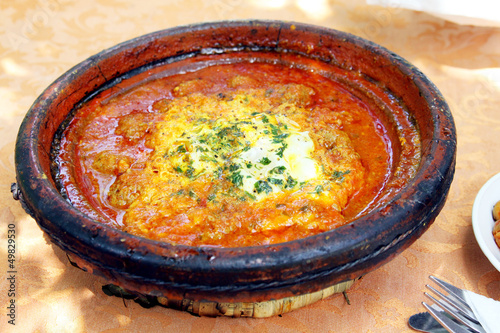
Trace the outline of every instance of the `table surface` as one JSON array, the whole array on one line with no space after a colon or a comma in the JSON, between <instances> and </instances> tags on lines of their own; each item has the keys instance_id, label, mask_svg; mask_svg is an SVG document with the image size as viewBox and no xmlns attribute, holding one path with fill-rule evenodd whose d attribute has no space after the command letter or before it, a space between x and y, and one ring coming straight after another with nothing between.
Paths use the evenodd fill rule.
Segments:
<instances>
[{"instance_id":1,"label":"table surface","mask_svg":"<svg viewBox=\"0 0 500 333\"><path fill-rule=\"evenodd\" d=\"M0 141L0 322L1 332L263 332L408 332L407 319L411 314L423 311L424 293L429 274L435 275L459 286L500 300L500 275L482 253L474 237L471 222L471 211L475 196L482 185L500 170L500 149L498 137L500 124L500 29L481 25L464 25L425 13L394 7L371 6L360 0L350 1L293 0L141 1L107 0L78 2L66 0L21 0L0 2ZM29 107L50 83L74 65L105 48L147 33L179 25L208 21L249 18L274 19L311 23L352 33L382 45L405 58L424 72L438 87L449 104L457 126L458 146L456 174L444 209L426 233L400 255L354 284L347 293L350 305L341 293L285 315L266 319L220 318L197 317L187 313L161 307L145 309L132 301L106 296L101 290L104 280L71 267L62 251L49 244L36 224L11 197L10 186L15 180L14 150L17 131ZM16 235L15 326L9 324L6 307L10 305L7 231L9 224L14 225Z\"/></svg>"}]
</instances>

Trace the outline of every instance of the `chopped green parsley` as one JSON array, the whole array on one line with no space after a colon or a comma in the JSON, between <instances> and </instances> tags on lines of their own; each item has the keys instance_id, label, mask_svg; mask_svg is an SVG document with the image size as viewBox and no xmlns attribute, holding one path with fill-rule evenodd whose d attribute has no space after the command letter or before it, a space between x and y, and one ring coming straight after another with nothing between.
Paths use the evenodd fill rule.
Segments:
<instances>
[{"instance_id":1,"label":"chopped green parsley","mask_svg":"<svg viewBox=\"0 0 500 333\"><path fill-rule=\"evenodd\" d=\"M272 188L267 181L263 180L258 180L260 181L255 182L254 187L255 191L259 194L264 192L264 193L268 194L272 192L273 190Z\"/></svg>"}]
</instances>

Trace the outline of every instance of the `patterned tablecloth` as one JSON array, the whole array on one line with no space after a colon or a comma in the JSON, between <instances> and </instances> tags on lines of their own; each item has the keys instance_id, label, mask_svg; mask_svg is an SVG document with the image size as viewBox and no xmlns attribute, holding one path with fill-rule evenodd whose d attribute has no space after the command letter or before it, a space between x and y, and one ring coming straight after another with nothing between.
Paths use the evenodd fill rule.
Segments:
<instances>
[{"instance_id":1,"label":"patterned tablecloth","mask_svg":"<svg viewBox=\"0 0 500 333\"><path fill-rule=\"evenodd\" d=\"M408 332L407 319L411 314L422 311L423 291L431 273L457 285L500 300L500 274L483 255L474 237L471 222L471 210L476 193L487 179L500 171L500 150L498 135L500 128L500 29L483 25L464 25L425 13L401 8L367 5L365 1L277 0L152 1L96 0L78 2L69 0L18 0L0 2L0 306L0 332L355 332ZM101 290L104 281L71 266L62 251L49 245L37 225L12 198L9 187L15 180L14 149L17 131L25 114L38 95L57 77L74 65L105 48L143 34L179 25L207 21L248 18L277 19L316 24L352 33L381 44L415 64L437 85L450 105L457 126L458 146L456 175L445 207L429 230L409 248L390 262L356 282L348 293L349 305L341 293L294 312L267 319L241 319L196 317L186 313L161 307L145 309L132 301L106 296ZM14 279L9 275L7 238L9 225L14 228L16 238ZM15 300L15 326L9 323L9 305Z\"/></svg>"}]
</instances>

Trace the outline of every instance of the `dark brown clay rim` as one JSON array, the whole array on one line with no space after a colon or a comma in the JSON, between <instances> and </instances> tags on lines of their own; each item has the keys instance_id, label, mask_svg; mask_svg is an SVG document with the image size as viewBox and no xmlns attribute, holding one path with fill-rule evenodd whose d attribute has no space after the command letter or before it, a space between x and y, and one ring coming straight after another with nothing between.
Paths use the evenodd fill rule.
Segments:
<instances>
[{"instance_id":1,"label":"dark brown clay rim","mask_svg":"<svg viewBox=\"0 0 500 333\"><path fill-rule=\"evenodd\" d=\"M223 21L178 27L157 32L133 39L98 53L69 70L46 89L29 110L21 126L17 140L15 160L18 186L26 209L56 244L69 253L73 253L111 276L122 276L116 280L132 280L157 285L159 290L166 288L188 291L221 292L250 292L277 288L284 289L316 281L330 283L357 277L388 260L404 247L408 246L428 228L443 206L454 174L456 147L455 127L449 108L437 88L417 69L405 60L380 46L353 35L326 28L297 23L274 21ZM381 58L386 59L399 71L410 78L432 111L432 137L425 144L420 167L414 179L387 204L345 226L311 237L281 244L240 248L222 248L175 246L133 236L98 223L76 209L61 196L40 161L40 155L48 153L40 141L40 134L47 125L47 111L59 94L69 88L74 80L91 69L99 68L101 63L128 50L146 48L153 41L164 36L208 34L214 29L224 31L248 26L257 28L276 29L279 35L283 29L290 29L309 34L320 34L328 38L341 39L371 52ZM136 64L130 65L130 70L147 64L138 59ZM109 81L125 73L117 70L116 76L104 78ZM305 291L319 290L322 286L312 286ZM274 48L281 48L277 37ZM247 47L256 47L250 43Z\"/></svg>"}]
</instances>

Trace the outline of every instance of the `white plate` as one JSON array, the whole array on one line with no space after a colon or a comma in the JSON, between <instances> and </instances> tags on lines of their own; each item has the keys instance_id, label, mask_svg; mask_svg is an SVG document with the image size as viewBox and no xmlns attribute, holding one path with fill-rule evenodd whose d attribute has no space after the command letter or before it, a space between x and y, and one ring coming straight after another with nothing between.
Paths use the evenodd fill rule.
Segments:
<instances>
[{"instance_id":1,"label":"white plate","mask_svg":"<svg viewBox=\"0 0 500 333\"><path fill-rule=\"evenodd\" d=\"M500 271L500 249L495 242L492 232L494 224L494 220L492 214L493 207L496 202L500 201L500 172L485 183L478 193L475 199L472 211L472 221L474 233L477 241L482 251L497 270Z\"/></svg>"}]
</instances>

